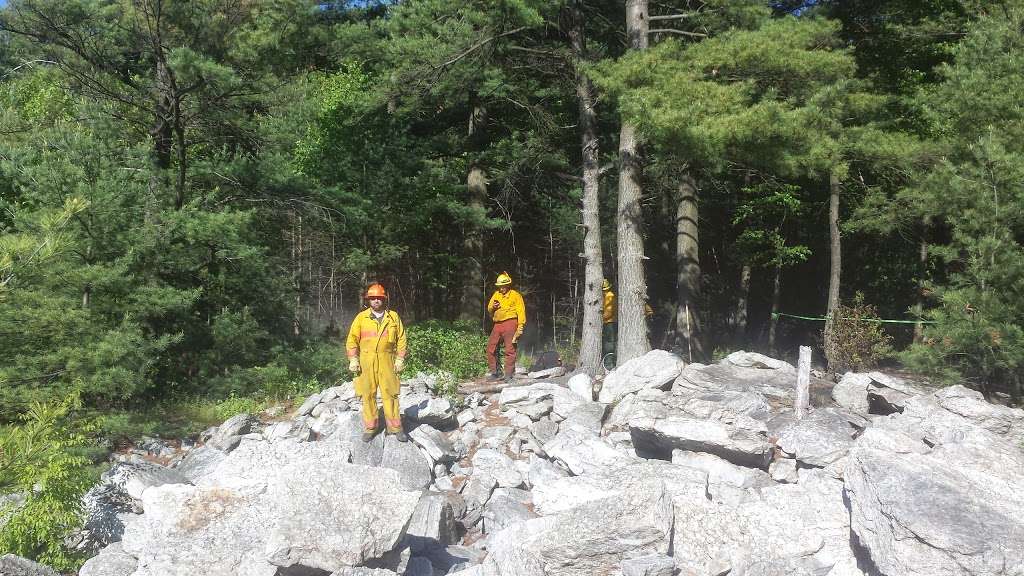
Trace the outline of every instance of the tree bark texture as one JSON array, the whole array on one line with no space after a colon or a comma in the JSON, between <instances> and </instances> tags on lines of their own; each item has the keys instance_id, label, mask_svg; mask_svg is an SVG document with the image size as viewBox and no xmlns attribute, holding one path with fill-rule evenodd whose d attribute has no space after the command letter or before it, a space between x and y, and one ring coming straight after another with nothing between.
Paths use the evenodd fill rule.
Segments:
<instances>
[{"instance_id":1,"label":"tree bark texture","mask_svg":"<svg viewBox=\"0 0 1024 576\"><path fill-rule=\"evenodd\" d=\"M647 294L644 265L643 227L640 143L636 128L630 121L622 120L619 144L620 170L617 209L618 313L617 363L621 364L646 353L650 350L644 308ZM626 0L626 30L630 50L645 50L648 45L648 0Z\"/></svg>"},{"instance_id":2,"label":"tree bark texture","mask_svg":"<svg viewBox=\"0 0 1024 576\"><path fill-rule=\"evenodd\" d=\"M699 303L701 272L699 257L699 229L698 225L699 213L699 191L695 179L688 173L682 177L678 189L679 193L676 218L676 264L677 282L676 333L679 337L675 347L687 354L688 361L692 362L694 358L703 359L704 355L699 322Z\"/></svg>"},{"instance_id":3,"label":"tree bark texture","mask_svg":"<svg viewBox=\"0 0 1024 576\"><path fill-rule=\"evenodd\" d=\"M826 315L827 319L824 332L825 351L830 367L833 361L833 337L835 318L839 304L841 273L841 241L839 225L839 216L841 184L834 170L829 177L830 194L829 213L830 267L827 308Z\"/></svg>"},{"instance_id":4,"label":"tree bark texture","mask_svg":"<svg viewBox=\"0 0 1024 576\"><path fill-rule=\"evenodd\" d=\"M583 195L582 200L582 222L584 230L583 254L585 263L584 274L583 322L581 336L579 362L580 370L594 377L602 367L602 302L603 260L599 206L599 145L593 83L581 69L585 59L585 28L581 0L574 0L571 9L571 28L569 32L575 62L581 146Z\"/></svg>"},{"instance_id":5,"label":"tree bark texture","mask_svg":"<svg viewBox=\"0 0 1024 576\"><path fill-rule=\"evenodd\" d=\"M782 268L781 264L776 264L774 271L774 276L772 298L770 320L769 318L768 347L773 354L775 351L778 320L778 315L781 303L781 286Z\"/></svg>"}]
</instances>

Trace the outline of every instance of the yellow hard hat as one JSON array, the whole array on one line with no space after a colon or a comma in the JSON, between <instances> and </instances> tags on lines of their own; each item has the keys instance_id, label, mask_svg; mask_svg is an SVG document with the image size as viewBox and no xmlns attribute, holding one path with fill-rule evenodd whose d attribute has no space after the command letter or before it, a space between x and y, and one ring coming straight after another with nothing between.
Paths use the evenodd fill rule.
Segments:
<instances>
[{"instance_id":1,"label":"yellow hard hat","mask_svg":"<svg viewBox=\"0 0 1024 576\"><path fill-rule=\"evenodd\" d=\"M611 285L608 279L604 279L602 285L602 290L605 291L610 291L611 289Z\"/></svg>"},{"instance_id":2,"label":"yellow hard hat","mask_svg":"<svg viewBox=\"0 0 1024 576\"><path fill-rule=\"evenodd\" d=\"M512 279L510 275L506 272L501 272L503 273L499 274L495 282L495 286L503 286L512 284Z\"/></svg>"}]
</instances>

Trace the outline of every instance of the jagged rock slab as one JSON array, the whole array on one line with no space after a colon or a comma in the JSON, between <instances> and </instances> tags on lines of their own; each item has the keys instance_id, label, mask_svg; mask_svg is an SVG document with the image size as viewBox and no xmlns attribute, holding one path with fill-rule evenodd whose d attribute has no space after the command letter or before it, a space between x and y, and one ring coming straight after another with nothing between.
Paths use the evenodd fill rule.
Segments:
<instances>
[{"instance_id":1,"label":"jagged rock slab","mask_svg":"<svg viewBox=\"0 0 1024 576\"><path fill-rule=\"evenodd\" d=\"M232 417L220 425L213 434L206 444L212 447L225 452L229 452L235 449L239 444L243 436L254 431L255 428L258 423L258 419L251 414L243 413Z\"/></svg>"},{"instance_id":2,"label":"jagged rock slab","mask_svg":"<svg viewBox=\"0 0 1024 576\"><path fill-rule=\"evenodd\" d=\"M567 385L570 390L582 399L586 401L595 401L594 394L593 380L588 374L580 373L569 378Z\"/></svg>"},{"instance_id":3,"label":"jagged rock slab","mask_svg":"<svg viewBox=\"0 0 1024 576\"><path fill-rule=\"evenodd\" d=\"M263 432L264 438L268 441L273 442L291 438L301 441L307 441L312 438L313 432L308 422L304 419L297 419L295 420L288 420L275 423L267 427Z\"/></svg>"},{"instance_id":4,"label":"jagged rock slab","mask_svg":"<svg viewBox=\"0 0 1024 576\"><path fill-rule=\"evenodd\" d=\"M669 352L662 350L653 350L642 356L628 361L611 372L604 378L598 400L603 403L610 404L615 402L627 395L648 388L659 388L668 387L679 375L684 363L681 358Z\"/></svg>"},{"instance_id":5,"label":"jagged rock slab","mask_svg":"<svg viewBox=\"0 0 1024 576\"><path fill-rule=\"evenodd\" d=\"M424 424L417 427L409 433L409 437L418 445L419 445L434 463L445 463L452 462L460 456L445 434L429 425Z\"/></svg>"},{"instance_id":6,"label":"jagged rock slab","mask_svg":"<svg viewBox=\"0 0 1024 576\"><path fill-rule=\"evenodd\" d=\"M456 415L450 402L444 398L430 398L409 406L404 409L405 415L414 421L430 425L436 427L441 427L448 426L455 422Z\"/></svg>"},{"instance_id":7,"label":"jagged rock slab","mask_svg":"<svg viewBox=\"0 0 1024 576\"><path fill-rule=\"evenodd\" d=\"M535 456L531 456L529 462L528 483L531 488L535 489L539 486L549 483L555 480L569 476L569 473L557 465L542 457Z\"/></svg>"},{"instance_id":8,"label":"jagged rock slab","mask_svg":"<svg viewBox=\"0 0 1024 576\"><path fill-rule=\"evenodd\" d=\"M310 395L296 411L294 416L302 416L309 415L312 411L321 401L323 393L315 393Z\"/></svg>"},{"instance_id":9,"label":"jagged rock slab","mask_svg":"<svg viewBox=\"0 0 1024 576\"><path fill-rule=\"evenodd\" d=\"M849 516L843 502L842 483L819 471L801 478L801 484L781 484L756 491L750 490L718 500L713 493L711 500L677 494L674 547L672 555L686 574L688 570L699 574L720 573L732 569L729 573L746 574L745 569L760 563L770 563L780 560L809 561L817 563L825 574L834 565L848 565L854 557L850 544Z\"/></svg>"},{"instance_id":10,"label":"jagged rock slab","mask_svg":"<svg viewBox=\"0 0 1024 576\"><path fill-rule=\"evenodd\" d=\"M415 555L432 547L445 547L456 542L457 538L453 508L448 497L443 494L427 492L421 497L407 528L405 536L405 543Z\"/></svg>"},{"instance_id":11,"label":"jagged rock slab","mask_svg":"<svg viewBox=\"0 0 1024 576\"><path fill-rule=\"evenodd\" d=\"M540 576L551 574L566 576L585 576L617 573L624 557L649 553L667 553L670 545L673 517L672 501L661 480L634 477L621 493L609 498L594 500L556 515L520 522L489 536L488 545L489 553L478 573L488 576Z\"/></svg>"},{"instance_id":12,"label":"jagged rock slab","mask_svg":"<svg viewBox=\"0 0 1024 576\"><path fill-rule=\"evenodd\" d=\"M686 366L672 385L672 391L676 393L692 393L726 391L741 392L753 392L773 398L790 407L795 392L796 370L790 365L779 360L768 363L757 361L735 363L727 359L713 365L691 364Z\"/></svg>"},{"instance_id":13,"label":"jagged rock slab","mask_svg":"<svg viewBox=\"0 0 1024 576\"><path fill-rule=\"evenodd\" d=\"M604 468L621 466L631 461L631 457L617 450L602 439L595 433L575 427L565 427L550 441L543 445L543 449L550 458L561 463L571 472L576 475L597 471Z\"/></svg>"},{"instance_id":14,"label":"jagged rock slab","mask_svg":"<svg viewBox=\"0 0 1024 576\"><path fill-rule=\"evenodd\" d=\"M472 463L475 475L482 472L495 479L499 487L517 487L523 484L523 478L511 459L496 450L485 448L477 451L472 458Z\"/></svg>"},{"instance_id":15,"label":"jagged rock slab","mask_svg":"<svg viewBox=\"0 0 1024 576\"><path fill-rule=\"evenodd\" d=\"M702 452L722 457L730 462L749 467L766 468L771 458L772 448L763 434L730 426L721 422L682 417L669 417L664 419L644 418L635 418L630 421L630 429L638 451L643 447L645 451L670 452L675 449L696 452Z\"/></svg>"},{"instance_id":16,"label":"jagged rock slab","mask_svg":"<svg viewBox=\"0 0 1024 576\"><path fill-rule=\"evenodd\" d=\"M532 497L528 491L505 488L498 488L492 494L482 512L484 520L485 532L490 533L503 529L517 522L525 521L537 517L531 507Z\"/></svg>"},{"instance_id":17,"label":"jagged rock slab","mask_svg":"<svg viewBox=\"0 0 1024 576\"><path fill-rule=\"evenodd\" d=\"M126 526L138 514L142 512L141 505L118 486L108 483L97 483L81 499L85 520L74 546L76 550L94 552L110 544L121 540Z\"/></svg>"},{"instance_id":18,"label":"jagged rock slab","mask_svg":"<svg viewBox=\"0 0 1024 576\"><path fill-rule=\"evenodd\" d=\"M399 473L404 488L414 490L428 487L433 480L432 463L412 442L398 442L392 434L378 433L369 443L361 440L363 428L359 418L353 418L348 424L348 443L344 445L351 451L351 463L393 469Z\"/></svg>"},{"instance_id":19,"label":"jagged rock slab","mask_svg":"<svg viewBox=\"0 0 1024 576\"><path fill-rule=\"evenodd\" d=\"M704 471L659 460L642 460L638 459L618 468L601 469L592 475L556 478L534 487L532 494L534 508L537 513L543 516L555 515L576 507L607 498L625 498L625 492L639 479L659 480L674 499L678 498L684 503L693 500L706 500L708 479Z\"/></svg>"},{"instance_id":20,"label":"jagged rock slab","mask_svg":"<svg viewBox=\"0 0 1024 576\"><path fill-rule=\"evenodd\" d=\"M629 427L637 453L652 456L668 457L674 449L713 454L739 465L766 469L773 449L768 440L766 422L772 415L763 396L755 392L722 391L693 393L688 391L667 393L656 390L645 390L638 394L629 423Z\"/></svg>"},{"instance_id":21,"label":"jagged rock slab","mask_svg":"<svg viewBox=\"0 0 1024 576\"><path fill-rule=\"evenodd\" d=\"M242 574L273 576L280 567L300 566L309 569L333 571L383 556L396 546L419 501L419 493L401 490L398 474L392 470L347 464L348 452L338 442L293 443L288 447L285 442L247 445L234 452L215 472L202 480L200 486L167 485L149 489L143 494L144 516L126 532L123 542L124 551L139 558L139 566L132 576L170 576L202 574L213 576Z\"/></svg>"},{"instance_id":22,"label":"jagged rock slab","mask_svg":"<svg viewBox=\"0 0 1024 576\"><path fill-rule=\"evenodd\" d=\"M804 465L818 467L825 467L843 458L853 444L853 437L857 430L850 423L846 416L833 408L815 409L801 420L795 420L781 429L776 444L788 455Z\"/></svg>"},{"instance_id":23,"label":"jagged rock slab","mask_svg":"<svg viewBox=\"0 0 1024 576\"><path fill-rule=\"evenodd\" d=\"M707 474L709 483L724 483L739 488L757 488L769 486L773 484L771 477L762 470L735 465L719 457L709 454L675 450L672 454L672 463L700 470Z\"/></svg>"},{"instance_id":24,"label":"jagged rock slab","mask_svg":"<svg viewBox=\"0 0 1024 576\"><path fill-rule=\"evenodd\" d=\"M847 372L832 390L832 398L839 405L855 413L866 417L872 414L889 414L901 410L904 403L909 399L924 393L923 389L904 380L878 372L860 373Z\"/></svg>"},{"instance_id":25,"label":"jagged rock slab","mask_svg":"<svg viewBox=\"0 0 1024 576\"><path fill-rule=\"evenodd\" d=\"M123 462L116 464L102 475L102 481L118 487L131 497L139 500L146 488L168 484L185 484L190 483L189 479L177 469L170 469L151 462Z\"/></svg>"},{"instance_id":26,"label":"jagged rock slab","mask_svg":"<svg viewBox=\"0 0 1024 576\"><path fill-rule=\"evenodd\" d=\"M981 428L998 436L1002 436L1013 445L1024 447L1024 410L993 404L986 401L981 393L967 388L961 385L944 388L934 393L934 397L942 408L954 414L961 416Z\"/></svg>"},{"instance_id":27,"label":"jagged rock slab","mask_svg":"<svg viewBox=\"0 0 1024 576\"><path fill-rule=\"evenodd\" d=\"M845 471L846 495L849 501L853 529L875 567L883 573L922 576L927 574L1004 575L1024 573L1024 455L1020 447L969 419L945 409L940 402L950 392L919 396L908 400L903 412L879 420L859 438L849 455Z\"/></svg>"},{"instance_id":28,"label":"jagged rock slab","mask_svg":"<svg viewBox=\"0 0 1024 576\"><path fill-rule=\"evenodd\" d=\"M602 422L606 412L607 405L599 402L594 402L584 401L571 411L560 424L561 427L576 427L591 431L596 434L600 433L602 429Z\"/></svg>"},{"instance_id":29,"label":"jagged rock slab","mask_svg":"<svg viewBox=\"0 0 1024 576\"><path fill-rule=\"evenodd\" d=\"M59 576L58 572L49 567L21 557L11 554L5 554L0 557L0 573L4 576Z\"/></svg>"}]
</instances>

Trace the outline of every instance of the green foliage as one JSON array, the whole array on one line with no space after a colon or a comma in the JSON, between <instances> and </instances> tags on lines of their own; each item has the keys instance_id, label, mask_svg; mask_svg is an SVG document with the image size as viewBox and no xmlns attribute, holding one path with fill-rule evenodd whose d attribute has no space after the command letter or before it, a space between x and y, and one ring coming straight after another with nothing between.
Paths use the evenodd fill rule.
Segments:
<instances>
[{"instance_id":1,"label":"green foliage","mask_svg":"<svg viewBox=\"0 0 1024 576\"><path fill-rule=\"evenodd\" d=\"M487 337L475 324L467 322L454 322L428 321L408 326L408 340L410 352L410 361L406 369L410 372L423 371L428 373L447 372L460 379L475 377L484 373L487 367L485 356Z\"/></svg>"},{"instance_id":2,"label":"green foliage","mask_svg":"<svg viewBox=\"0 0 1024 576\"><path fill-rule=\"evenodd\" d=\"M987 392L1001 386L1020 396L1024 363L1024 292L1024 152L1024 114L1015 95L1024 89L1024 74L1018 64L1024 53L1024 41L1019 32L1024 23L1024 6L1014 2L1004 10L981 16L954 52L954 62L940 70L945 81L921 96L935 131L947 148L943 158L921 175L921 180L903 193L901 200L915 207L918 214L938 219L948 228L948 243L932 245L929 252L948 272L947 282L932 281L930 292L936 306L924 315L936 323L925 328L924 340L907 351L905 361L918 368L928 370L947 380L961 379Z\"/></svg>"},{"instance_id":3,"label":"green foliage","mask_svg":"<svg viewBox=\"0 0 1024 576\"><path fill-rule=\"evenodd\" d=\"M0 493L16 493L25 496L25 503L0 510L0 531L0 553L14 553L66 571L75 571L84 559L63 547L64 538L80 527L84 519L79 500L94 479L89 472L89 461L78 454L88 442L81 430L70 429L68 419L69 410L78 402L73 399L55 405L34 404L21 418L19 424L0 431Z\"/></svg>"},{"instance_id":4,"label":"green foliage","mask_svg":"<svg viewBox=\"0 0 1024 576\"><path fill-rule=\"evenodd\" d=\"M857 293L850 305L840 304L832 322L833 330L825 333L823 344L829 352L826 356L830 359L830 369L835 372L856 371L865 371L875 367L879 361L892 355L891 337L884 332L875 307L865 303L863 294Z\"/></svg>"}]
</instances>

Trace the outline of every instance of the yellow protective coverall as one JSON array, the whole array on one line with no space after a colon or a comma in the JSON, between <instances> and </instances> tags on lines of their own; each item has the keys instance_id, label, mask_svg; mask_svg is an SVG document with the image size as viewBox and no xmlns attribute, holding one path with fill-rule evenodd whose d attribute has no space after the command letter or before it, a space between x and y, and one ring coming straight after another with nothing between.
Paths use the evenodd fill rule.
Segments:
<instances>
[{"instance_id":1,"label":"yellow protective coverall","mask_svg":"<svg viewBox=\"0 0 1024 576\"><path fill-rule=\"evenodd\" d=\"M351 358L358 355L361 372L355 381L355 393L362 398L362 415L365 431L376 431L378 411L377 402L377 391L380 387L387 430L393 434L402 430L400 409L398 399L400 384L394 365L395 357L405 358L407 351L407 339L404 326L397 313L387 309L380 320L376 319L370 307L356 315L351 325L346 343L347 356Z\"/></svg>"}]
</instances>

